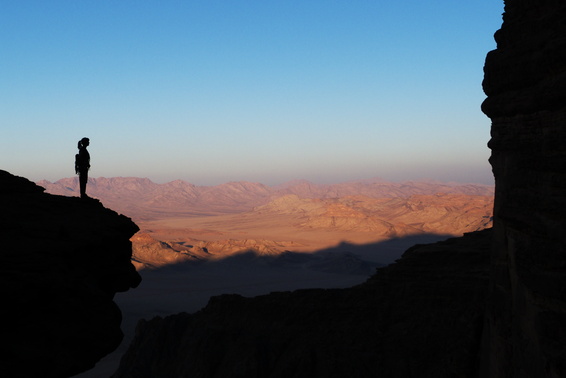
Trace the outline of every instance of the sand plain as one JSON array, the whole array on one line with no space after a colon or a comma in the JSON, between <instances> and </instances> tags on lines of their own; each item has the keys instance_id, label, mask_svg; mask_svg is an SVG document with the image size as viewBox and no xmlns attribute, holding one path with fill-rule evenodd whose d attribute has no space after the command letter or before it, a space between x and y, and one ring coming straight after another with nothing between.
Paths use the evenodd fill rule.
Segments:
<instances>
[{"instance_id":1,"label":"sand plain","mask_svg":"<svg viewBox=\"0 0 566 378\"><path fill-rule=\"evenodd\" d=\"M178 218L169 218L138 223L142 232L146 232L158 240L166 240L180 242L191 240L216 241L231 240L267 240L283 242L293 242L294 246L289 246L288 250L299 252L312 252L334 246L343 243L361 244L372 243L387 240L386 236L360 231L332 229L328 230L300 227L305 220L302 216L284 214L265 214L244 213L212 216L197 216Z\"/></svg>"}]
</instances>

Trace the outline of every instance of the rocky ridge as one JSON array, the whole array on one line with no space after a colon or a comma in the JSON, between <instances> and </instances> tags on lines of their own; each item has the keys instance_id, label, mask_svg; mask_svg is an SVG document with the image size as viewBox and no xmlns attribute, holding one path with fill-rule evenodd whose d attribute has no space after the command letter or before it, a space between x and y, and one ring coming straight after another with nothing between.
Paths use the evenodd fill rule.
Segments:
<instances>
[{"instance_id":1,"label":"rocky ridge","mask_svg":"<svg viewBox=\"0 0 566 378\"><path fill-rule=\"evenodd\" d=\"M2 350L0 354L0 375L4 377L68 377L92 368L99 359L116 349L122 339L120 310L113 301L114 294L137 286L141 279L131 262L131 243L128 239L139 229L130 219L103 207L98 201L64 197L42 193L44 189L25 179L0 170L0 237L2 241L0 272L0 287L3 304L0 314L2 319Z\"/></svg>"}]
</instances>

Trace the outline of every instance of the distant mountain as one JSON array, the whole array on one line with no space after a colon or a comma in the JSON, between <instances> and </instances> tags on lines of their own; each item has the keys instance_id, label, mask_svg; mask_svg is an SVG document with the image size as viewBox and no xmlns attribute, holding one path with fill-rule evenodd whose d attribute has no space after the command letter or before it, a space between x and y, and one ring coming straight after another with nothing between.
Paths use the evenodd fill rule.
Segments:
<instances>
[{"instance_id":1,"label":"distant mountain","mask_svg":"<svg viewBox=\"0 0 566 378\"><path fill-rule=\"evenodd\" d=\"M244 182L231 182L215 186L197 186L181 180L158 184L147 178L123 177L105 178L90 178L86 191L90 196L100 199L104 204L137 220L146 220L158 217L234 213L248 211L285 195L296 195L300 198L313 199L329 199L360 195L371 198L406 198L416 195L434 195L438 193L484 196L493 196L494 190L492 186L476 184L461 184L419 181L411 181L396 183L375 179L323 185L301 180L293 181L280 185L271 187L260 183ZM78 178L74 177L51 182L44 180L36 183L45 188L48 193L70 196L79 196Z\"/></svg>"}]
</instances>

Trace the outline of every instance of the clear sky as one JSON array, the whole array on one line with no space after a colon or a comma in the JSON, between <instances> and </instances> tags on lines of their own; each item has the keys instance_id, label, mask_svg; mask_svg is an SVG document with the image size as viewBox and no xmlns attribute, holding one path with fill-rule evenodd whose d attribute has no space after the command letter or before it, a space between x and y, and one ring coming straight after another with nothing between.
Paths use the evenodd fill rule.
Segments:
<instances>
[{"instance_id":1,"label":"clear sky","mask_svg":"<svg viewBox=\"0 0 566 378\"><path fill-rule=\"evenodd\" d=\"M77 141L87 135L91 140L91 177L138 176L162 183L179 178L201 186L244 180L273 185L297 178L326 183L378 177L394 181L423 178L492 184L488 147L490 121L479 109L485 97L481 87L485 54L496 47L492 35L502 24L503 0L343 0L186 0L182 1L102 0L0 0L0 168L32 180L47 179L51 181L73 176Z\"/></svg>"}]
</instances>

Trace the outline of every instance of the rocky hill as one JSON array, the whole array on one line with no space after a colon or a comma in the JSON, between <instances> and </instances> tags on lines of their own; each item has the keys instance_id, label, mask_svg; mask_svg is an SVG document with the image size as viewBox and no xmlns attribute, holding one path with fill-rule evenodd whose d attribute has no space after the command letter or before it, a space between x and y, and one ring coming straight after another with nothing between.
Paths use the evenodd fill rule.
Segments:
<instances>
[{"instance_id":1,"label":"rocky hill","mask_svg":"<svg viewBox=\"0 0 566 378\"><path fill-rule=\"evenodd\" d=\"M130 219L103 207L98 201L44 194L42 188L23 178L0 171L0 237L2 244L0 259L0 287L3 303L0 312L2 323L2 350L0 354L0 377L68 377L92 368L97 361L118 347L122 339L120 310L113 301L114 294L137 286L141 279L130 261L132 250L129 238L139 229Z\"/></svg>"}]
</instances>

